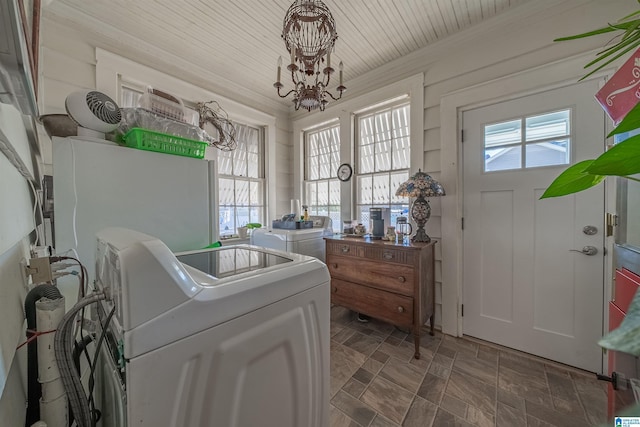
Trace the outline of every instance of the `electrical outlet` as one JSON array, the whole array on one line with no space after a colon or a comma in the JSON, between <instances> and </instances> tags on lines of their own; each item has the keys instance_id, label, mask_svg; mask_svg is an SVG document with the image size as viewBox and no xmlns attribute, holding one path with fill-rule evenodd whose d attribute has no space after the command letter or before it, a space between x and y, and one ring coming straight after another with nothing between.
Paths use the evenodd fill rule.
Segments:
<instances>
[{"instance_id":1,"label":"electrical outlet","mask_svg":"<svg viewBox=\"0 0 640 427\"><path fill-rule=\"evenodd\" d=\"M34 258L47 257L51 256L53 252L51 246L37 246L31 245L30 249L31 257Z\"/></svg>"},{"instance_id":2,"label":"electrical outlet","mask_svg":"<svg viewBox=\"0 0 640 427\"><path fill-rule=\"evenodd\" d=\"M47 282L51 282L53 279L52 271L50 265L50 261L49 257L42 257L38 258L31 258L29 262L29 266L27 268L27 272L31 277L34 284L37 284Z\"/></svg>"}]
</instances>

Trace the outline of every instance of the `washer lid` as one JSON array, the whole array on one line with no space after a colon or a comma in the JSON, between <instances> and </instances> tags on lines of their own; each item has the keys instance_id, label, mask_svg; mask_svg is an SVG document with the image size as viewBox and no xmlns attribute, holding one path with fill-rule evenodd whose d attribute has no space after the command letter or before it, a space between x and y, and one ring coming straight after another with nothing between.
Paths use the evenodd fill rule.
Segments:
<instances>
[{"instance_id":1,"label":"washer lid","mask_svg":"<svg viewBox=\"0 0 640 427\"><path fill-rule=\"evenodd\" d=\"M294 261L292 259L272 253L257 250L239 246L230 246L214 250L189 252L175 256L179 261L206 273L211 276L218 279L229 277Z\"/></svg>"}]
</instances>

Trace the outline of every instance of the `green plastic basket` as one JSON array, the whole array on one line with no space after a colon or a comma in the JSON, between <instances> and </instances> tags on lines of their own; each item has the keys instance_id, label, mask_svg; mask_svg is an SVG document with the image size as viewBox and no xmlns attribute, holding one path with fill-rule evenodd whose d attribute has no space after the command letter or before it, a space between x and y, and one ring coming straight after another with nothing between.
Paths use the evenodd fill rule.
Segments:
<instances>
[{"instance_id":1,"label":"green plastic basket","mask_svg":"<svg viewBox=\"0 0 640 427\"><path fill-rule=\"evenodd\" d=\"M204 156L207 143L149 130L140 128L131 128L123 137L123 141L127 147L150 151L202 159Z\"/></svg>"}]
</instances>

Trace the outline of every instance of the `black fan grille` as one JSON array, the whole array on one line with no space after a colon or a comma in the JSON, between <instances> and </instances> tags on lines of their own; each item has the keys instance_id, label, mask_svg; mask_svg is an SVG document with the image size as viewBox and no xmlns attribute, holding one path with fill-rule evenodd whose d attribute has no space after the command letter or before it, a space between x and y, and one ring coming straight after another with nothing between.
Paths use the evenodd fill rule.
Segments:
<instances>
[{"instance_id":1,"label":"black fan grille","mask_svg":"<svg viewBox=\"0 0 640 427\"><path fill-rule=\"evenodd\" d=\"M113 124L118 124L121 120L121 113L119 108L115 102L109 97L103 93L95 91L89 91L87 94L86 99L88 107L95 116L106 123Z\"/></svg>"}]
</instances>

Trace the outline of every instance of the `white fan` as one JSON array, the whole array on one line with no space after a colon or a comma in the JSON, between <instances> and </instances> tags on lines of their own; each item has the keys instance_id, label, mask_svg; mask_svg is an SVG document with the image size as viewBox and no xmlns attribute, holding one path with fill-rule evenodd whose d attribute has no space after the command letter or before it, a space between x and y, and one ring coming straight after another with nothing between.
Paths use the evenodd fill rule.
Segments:
<instances>
[{"instance_id":1,"label":"white fan","mask_svg":"<svg viewBox=\"0 0 640 427\"><path fill-rule=\"evenodd\" d=\"M65 103L65 107L68 114L78 125L78 136L100 138L104 139L106 133L113 131L117 128L121 120L121 111L117 104L109 97L103 93L96 91L86 90L82 91L74 92L67 96Z\"/></svg>"}]
</instances>

